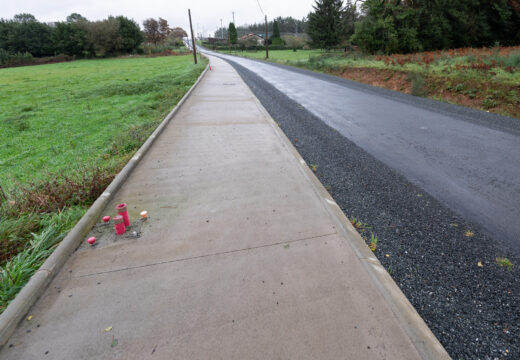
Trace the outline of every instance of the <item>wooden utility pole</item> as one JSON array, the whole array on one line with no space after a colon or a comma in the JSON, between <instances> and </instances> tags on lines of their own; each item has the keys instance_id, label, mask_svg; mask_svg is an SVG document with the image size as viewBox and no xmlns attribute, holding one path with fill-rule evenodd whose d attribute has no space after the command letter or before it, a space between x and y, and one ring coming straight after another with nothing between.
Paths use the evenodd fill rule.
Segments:
<instances>
[{"instance_id":1,"label":"wooden utility pole","mask_svg":"<svg viewBox=\"0 0 520 360\"><path fill-rule=\"evenodd\" d=\"M269 59L268 44L269 39L268 38L268 28L267 17L265 14L265 41L266 55L266 59Z\"/></svg>"},{"instance_id":2,"label":"wooden utility pole","mask_svg":"<svg viewBox=\"0 0 520 360\"><path fill-rule=\"evenodd\" d=\"M197 60L196 47L195 38L193 32L192 22L191 13L190 9L188 9L189 16L190 26L192 41L193 54L194 58L194 63L197 64Z\"/></svg>"}]
</instances>

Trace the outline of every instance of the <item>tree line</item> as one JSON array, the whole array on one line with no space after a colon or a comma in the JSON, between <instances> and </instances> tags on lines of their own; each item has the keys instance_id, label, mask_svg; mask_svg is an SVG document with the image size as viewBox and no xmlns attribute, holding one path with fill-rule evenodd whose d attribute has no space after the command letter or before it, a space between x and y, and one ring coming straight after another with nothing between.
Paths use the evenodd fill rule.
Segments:
<instances>
[{"instance_id":1,"label":"tree line","mask_svg":"<svg viewBox=\"0 0 520 360\"><path fill-rule=\"evenodd\" d=\"M359 46L363 51L374 53L404 53L463 47L477 47L499 45L520 45L520 0L373 0L357 1L347 0L344 4L343 0L316 0L313 10L309 15L306 29L312 40L312 46L326 49L353 44Z\"/></svg>"},{"instance_id":2,"label":"tree line","mask_svg":"<svg viewBox=\"0 0 520 360\"><path fill-rule=\"evenodd\" d=\"M306 26L306 19L299 20L291 17L278 17L268 22L268 28L271 32L276 23L280 32L282 33L301 33L305 32ZM239 37L252 33L257 34L265 34L265 23L259 22L261 23L248 24L235 27ZM215 38L219 38L223 37L224 39L228 39L228 28L224 27L219 29L215 31L214 36Z\"/></svg>"},{"instance_id":3,"label":"tree line","mask_svg":"<svg viewBox=\"0 0 520 360\"><path fill-rule=\"evenodd\" d=\"M73 13L62 22L48 23L39 22L32 14L16 14L12 20L0 19L0 48L10 53L29 53L35 57L54 56L60 54L75 56L109 56L124 53L134 53L143 41L143 35L138 24L134 21L123 16L111 16L106 19L97 21L90 21L79 14Z\"/></svg>"},{"instance_id":4,"label":"tree line","mask_svg":"<svg viewBox=\"0 0 520 360\"><path fill-rule=\"evenodd\" d=\"M78 13L73 13L61 22L47 23L39 22L32 14L19 14L8 20L0 18L0 50L8 54L29 54L35 57L41 57L54 56L60 54L85 57L100 56L112 56L122 54L142 53L141 45L145 42L157 45L162 43L171 38L170 44L178 44L177 39L188 35L182 28L170 28L167 21L161 18L157 20L151 18L144 21L142 31L138 23L124 16L110 16L104 20L90 21Z\"/></svg>"}]
</instances>

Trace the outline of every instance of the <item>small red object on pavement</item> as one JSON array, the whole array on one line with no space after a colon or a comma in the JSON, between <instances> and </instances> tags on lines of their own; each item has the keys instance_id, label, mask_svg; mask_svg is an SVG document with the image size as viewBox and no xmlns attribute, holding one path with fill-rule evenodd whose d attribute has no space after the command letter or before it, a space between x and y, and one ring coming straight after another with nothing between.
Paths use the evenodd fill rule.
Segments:
<instances>
[{"instance_id":1,"label":"small red object on pavement","mask_svg":"<svg viewBox=\"0 0 520 360\"><path fill-rule=\"evenodd\" d=\"M96 241L96 238L95 237L92 237L88 238L87 242L91 245L94 245Z\"/></svg>"},{"instance_id":2,"label":"small red object on pavement","mask_svg":"<svg viewBox=\"0 0 520 360\"><path fill-rule=\"evenodd\" d=\"M109 216L105 216L102 218L105 223L108 223L109 222L111 217Z\"/></svg>"},{"instance_id":3,"label":"small red object on pavement","mask_svg":"<svg viewBox=\"0 0 520 360\"><path fill-rule=\"evenodd\" d=\"M116 232L117 235L121 235L125 233L126 229L123 218L121 215L117 215L119 216L114 217L114 225Z\"/></svg>"},{"instance_id":4,"label":"small red object on pavement","mask_svg":"<svg viewBox=\"0 0 520 360\"><path fill-rule=\"evenodd\" d=\"M122 203L122 204L117 205L116 209L117 209L118 214L123 217L124 221L124 225L127 227L130 226L130 223L127 209L127 205L126 203Z\"/></svg>"},{"instance_id":5,"label":"small red object on pavement","mask_svg":"<svg viewBox=\"0 0 520 360\"><path fill-rule=\"evenodd\" d=\"M209 68L210 72L212 69L212 67L210 65Z\"/></svg>"}]
</instances>

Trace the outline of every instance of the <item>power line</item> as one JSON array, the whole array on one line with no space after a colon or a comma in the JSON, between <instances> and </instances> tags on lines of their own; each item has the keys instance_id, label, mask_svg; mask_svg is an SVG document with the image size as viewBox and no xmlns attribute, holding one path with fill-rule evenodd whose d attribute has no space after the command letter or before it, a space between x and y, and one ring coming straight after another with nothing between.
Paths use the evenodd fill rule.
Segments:
<instances>
[{"instance_id":1,"label":"power line","mask_svg":"<svg viewBox=\"0 0 520 360\"><path fill-rule=\"evenodd\" d=\"M257 3L260 9L260 10L265 17L265 13L264 13L262 8L260 4L260 2L261 1L257 0Z\"/></svg>"}]
</instances>

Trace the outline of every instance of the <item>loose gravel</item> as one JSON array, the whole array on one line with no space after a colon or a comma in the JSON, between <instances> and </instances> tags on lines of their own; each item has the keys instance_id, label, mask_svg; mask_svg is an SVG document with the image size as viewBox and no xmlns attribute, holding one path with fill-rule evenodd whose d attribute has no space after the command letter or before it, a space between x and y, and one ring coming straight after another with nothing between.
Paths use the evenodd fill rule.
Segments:
<instances>
[{"instance_id":1,"label":"loose gravel","mask_svg":"<svg viewBox=\"0 0 520 360\"><path fill-rule=\"evenodd\" d=\"M348 217L354 217L372 228L364 234L374 233L379 239L375 254L451 356L455 359L520 359L520 257L487 235L476 225L465 220L399 174L367 153L258 76L240 65L230 61L270 114L274 118L308 164L317 165L316 174ZM514 265L511 269L497 265L496 257L507 257Z\"/></svg>"}]
</instances>

